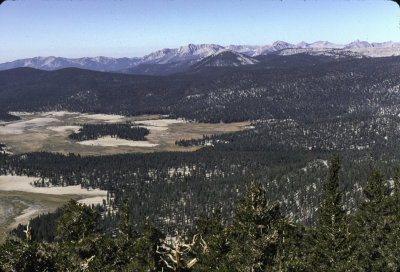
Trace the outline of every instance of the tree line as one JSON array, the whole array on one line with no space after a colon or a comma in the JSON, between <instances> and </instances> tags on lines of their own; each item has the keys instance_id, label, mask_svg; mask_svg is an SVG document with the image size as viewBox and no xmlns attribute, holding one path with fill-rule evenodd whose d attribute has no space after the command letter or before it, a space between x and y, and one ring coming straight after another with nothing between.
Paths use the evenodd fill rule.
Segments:
<instances>
[{"instance_id":1,"label":"tree line","mask_svg":"<svg viewBox=\"0 0 400 272\"><path fill-rule=\"evenodd\" d=\"M136 126L128 123L126 124L83 124L82 128L80 128L78 132L70 134L67 138L78 141L94 140L104 136L110 136L116 138L137 141L142 141L146 140L145 137L149 134L149 130L147 128Z\"/></svg>"}]
</instances>

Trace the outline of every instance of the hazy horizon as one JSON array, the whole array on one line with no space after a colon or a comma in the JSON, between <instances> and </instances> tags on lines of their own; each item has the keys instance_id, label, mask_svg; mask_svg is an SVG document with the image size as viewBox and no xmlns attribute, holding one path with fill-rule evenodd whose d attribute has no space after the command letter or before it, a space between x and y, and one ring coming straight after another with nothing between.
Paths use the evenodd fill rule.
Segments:
<instances>
[{"instance_id":1,"label":"hazy horizon","mask_svg":"<svg viewBox=\"0 0 400 272\"><path fill-rule=\"evenodd\" d=\"M140 57L164 48L175 48L189 44L250 45L267 45L279 40L295 44L303 41L310 43L317 41L327 41L338 44L347 44L356 40L372 42L400 41L399 9L396 3L389 1L271 1L258 0L254 1L227 0L215 1L189 1L177 0L165 1L161 0L147 1L52 1L32 0L30 1L7 1L0 5L0 22L3 27L0 32L2 38L0 59L1 63L15 60L40 56L50 56L72 58L104 56L109 57Z\"/></svg>"}]
</instances>

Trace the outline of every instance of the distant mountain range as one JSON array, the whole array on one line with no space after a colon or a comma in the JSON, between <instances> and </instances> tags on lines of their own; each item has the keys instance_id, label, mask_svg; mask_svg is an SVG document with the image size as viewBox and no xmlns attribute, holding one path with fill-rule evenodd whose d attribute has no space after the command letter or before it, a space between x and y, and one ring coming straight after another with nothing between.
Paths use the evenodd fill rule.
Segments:
<instances>
[{"instance_id":1,"label":"distant mountain range","mask_svg":"<svg viewBox=\"0 0 400 272\"><path fill-rule=\"evenodd\" d=\"M293 44L282 41L277 41L271 44L262 46L240 45L234 45L224 46L213 44L201 44L197 45L191 44L173 49L163 49L152 53L140 58L120 58L98 57L71 58L53 57L37 57L26 59L17 60L0 64L0 70L4 70L21 67L28 67L45 70L56 70L71 67L100 71L111 71L134 74L161 75L174 73L183 71L191 67L195 67L203 65L211 67L226 66L236 66L257 64L259 62L253 57L272 54L281 55L290 55L302 53L312 55L320 55L338 58L343 56L350 57L377 57L396 56L400 55L400 42L394 42L372 43L357 40L348 44L343 45L331 43L326 41L320 41L312 43L301 42L297 44Z\"/></svg>"}]
</instances>

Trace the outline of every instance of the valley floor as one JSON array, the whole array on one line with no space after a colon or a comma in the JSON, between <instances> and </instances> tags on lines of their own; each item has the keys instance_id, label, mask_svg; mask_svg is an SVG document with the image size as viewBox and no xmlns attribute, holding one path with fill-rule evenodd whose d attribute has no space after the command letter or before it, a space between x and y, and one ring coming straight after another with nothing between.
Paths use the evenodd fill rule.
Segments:
<instances>
[{"instance_id":1,"label":"valley floor","mask_svg":"<svg viewBox=\"0 0 400 272\"><path fill-rule=\"evenodd\" d=\"M39 151L56 152L65 154L72 153L78 153L82 155L106 155L122 153L176 151L195 151L199 147L184 147L175 145L175 141L183 139L200 139L204 135L216 134L239 131L244 129L251 123L247 122L242 122L225 124L221 123L217 124L212 124L188 122L181 119L165 119L165 116L153 115L129 117L117 115L95 114L86 114L70 112L60 112L26 113L19 112L13 114L21 117L22 120L13 122L0 124L0 143L4 143L11 148L12 153L25 153ZM150 130L150 134L146 137L147 141L131 141L109 137L105 137L95 140L79 142L75 142L69 139L68 135L79 130L82 124L126 123L129 122L145 127Z\"/></svg>"},{"instance_id":2,"label":"valley floor","mask_svg":"<svg viewBox=\"0 0 400 272\"><path fill-rule=\"evenodd\" d=\"M40 151L55 152L64 154L73 153L78 153L82 155L108 155L122 153L172 151L196 151L198 146L184 147L175 145L176 140L187 139L201 139L203 135L218 134L243 130L248 128L250 123L246 122L223 124L211 124L187 122L181 119L165 119L165 116L152 115L131 117L101 114L86 114L71 112L47 112L37 113L17 112L13 115L20 116L22 120L0 124L0 143L5 143L9 151L16 154ZM20 224L25 224L32 218L44 213L52 212L67 202L71 198L77 199L81 202L89 205L103 202L107 195L107 191L82 189L80 185L63 187L34 187L30 184L40 179L26 176L9 176L0 176L0 237L5 237L5 233ZM150 130L150 134L146 137L147 141L134 141L112 138L108 136L93 140L78 142L69 139L68 135L79 130L83 124L89 124L126 123L131 122Z\"/></svg>"}]
</instances>

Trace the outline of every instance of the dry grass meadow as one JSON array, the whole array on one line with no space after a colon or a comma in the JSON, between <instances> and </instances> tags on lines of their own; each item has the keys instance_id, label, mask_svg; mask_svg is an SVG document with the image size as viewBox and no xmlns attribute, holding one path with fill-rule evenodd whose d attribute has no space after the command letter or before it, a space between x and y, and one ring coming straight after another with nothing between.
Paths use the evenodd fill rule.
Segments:
<instances>
[{"instance_id":1,"label":"dry grass meadow","mask_svg":"<svg viewBox=\"0 0 400 272\"><path fill-rule=\"evenodd\" d=\"M107 155L121 153L175 151L195 151L199 147L180 147L175 145L175 141L182 139L200 139L204 135L218 134L243 130L248 126L250 122L245 122L225 124L210 124L190 122L179 119L167 119L163 116L155 115L128 117L116 115L94 114L87 114L68 112L57 112L27 113L19 112L14 114L19 116L23 119L15 122L0 124L0 143L5 143L12 153L23 153L39 151L55 152L64 154L73 153L78 153L82 155ZM6 233L19 224L26 224L31 218L43 213L53 212L72 198L87 204L101 203L106 196L106 191L86 191L78 186L45 188L34 188L29 184L36 178L11 176L0 176L0 243L5 240ZM87 123L93 124L108 123L124 123L133 122L150 130L150 134L146 137L147 141L136 142L105 137L93 141L75 142L69 139L68 135L75 131L78 131L81 125Z\"/></svg>"},{"instance_id":2,"label":"dry grass meadow","mask_svg":"<svg viewBox=\"0 0 400 272\"><path fill-rule=\"evenodd\" d=\"M127 117L116 115L94 114L86 114L66 112L47 112L43 113L15 113L24 119L21 121L0 125L0 143L4 143L11 148L12 153L22 153L40 151L56 152L65 154L72 153L78 153L82 155L106 155L122 153L149 152L172 151L194 151L199 147L180 147L175 145L175 141L182 139L195 139L202 138L203 135L208 135L243 130L250 122L242 122L226 124L221 123L217 124L211 124L188 122L178 119L162 119L162 116L154 115L131 117ZM149 129L151 133L146 137L148 141L138 142L129 141L118 139L100 139L95 141L79 142L75 142L69 139L68 135L75 131L79 130L80 126L85 123L97 124L102 123L124 123L128 121L136 123Z\"/></svg>"}]
</instances>

